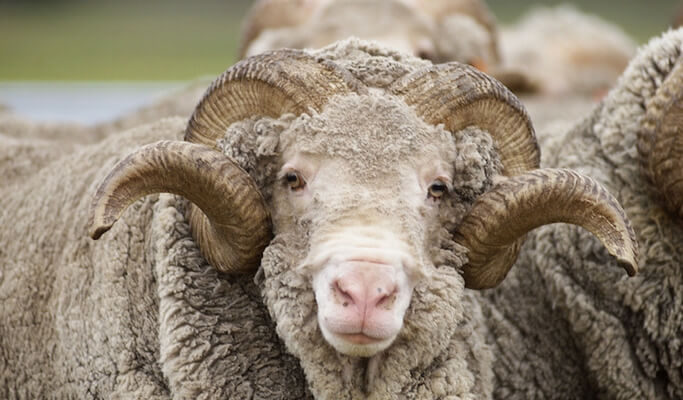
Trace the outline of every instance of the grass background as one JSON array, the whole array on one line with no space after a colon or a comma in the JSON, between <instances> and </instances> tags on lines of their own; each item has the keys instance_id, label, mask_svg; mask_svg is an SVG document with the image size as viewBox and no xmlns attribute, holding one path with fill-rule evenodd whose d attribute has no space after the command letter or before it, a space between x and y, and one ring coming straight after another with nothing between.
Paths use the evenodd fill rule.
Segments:
<instances>
[{"instance_id":1,"label":"grass background","mask_svg":"<svg viewBox=\"0 0 683 400\"><path fill-rule=\"evenodd\" d=\"M0 0L0 81L27 80L61 80L68 81L99 80L186 80L205 75L215 75L223 71L235 61L241 21L252 2L247 0L134 0L100 1L95 0L49 1L24 0L12 1ZM666 29L679 5L677 1L618 1L576 0L572 2L580 9L596 14L619 25L638 42L642 43ZM562 1L488 0L489 4L502 24L512 23L534 4L560 4Z\"/></svg>"}]
</instances>

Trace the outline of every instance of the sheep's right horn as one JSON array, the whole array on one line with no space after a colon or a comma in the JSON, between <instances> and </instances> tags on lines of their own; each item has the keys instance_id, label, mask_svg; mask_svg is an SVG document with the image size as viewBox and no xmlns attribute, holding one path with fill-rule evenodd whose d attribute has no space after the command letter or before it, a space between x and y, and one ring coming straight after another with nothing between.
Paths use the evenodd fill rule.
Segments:
<instances>
[{"instance_id":1,"label":"sheep's right horn","mask_svg":"<svg viewBox=\"0 0 683 400\"><path fill-rule=\"evenodd\" d=\"M183 142L162 141L144 147L120 161L100 185L91 205L91 238L97 239L112 226L130 204L144 195L161 192L168 192L184 196L201 209L204 215L197 213L191 214L190 221L194 228L192 233L203 255L211 265L223 272L243 272L258 266L262 252L271 238L270 220L262 197L250 176L225 155L204 146ZM209 223L196 223L195 218L207 218Z\"/></svg>"},{"instance_id":2,"label":"sheep's right horn","mask_svg":"<svg viewBox=\"0 0 683 400\"><path fill-rule=\"evenodd\" d=\"M646 114L641 123L641 127L638 133L638 141L637 146L645 172L648 177L662 196L667 210L683 221L683 57L679 57L678 61L646 107Z\"/></svg>"},{"instance_id":3,"label":"sheep's right horn","mask_svg":"<svg viewBox=\"0 0 683 400\"><path fill-rule=\"evenodd\" d=\"M454 235L456 241L468 249L469 264L464 267L465 284L468 288L481 289L494 287L502 281L516 259L521 243L520 238L534 228L551 223L562 222L579 225L594 234L629 275L637 273L637 245L634 232L623 210L614 197L596 181L573 171L560 169L539 169L506 179L478 198Z\"/></svg>"}]
</instances>

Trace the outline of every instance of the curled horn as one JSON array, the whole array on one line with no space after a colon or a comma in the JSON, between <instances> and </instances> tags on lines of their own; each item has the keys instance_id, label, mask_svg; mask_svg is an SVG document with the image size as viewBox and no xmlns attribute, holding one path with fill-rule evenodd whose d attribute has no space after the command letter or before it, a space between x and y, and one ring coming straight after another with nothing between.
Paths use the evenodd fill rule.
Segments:
<instances>
[{"instance_id":1,"label":"curled horn","mask_svg":"<svg viewBox=\"0 0 683 400\"><path fill-rule=\"evenodd\" d=\"M649 178L661 195L665 206L668 211L683 221L683 57L679 57L677 63L646 106L646 114L642 120L638 135L637 147L645 174Z\"/></svg>"},{"instance_id":2,"label":"curled horn","mask_svg":"<svg viewBox=\"0 0 683 400\"><path fill-rule=\"evenodd\" d=\"M99 187L92 204L90 237L97 239L112 226L130 204L144 195L160 192L168 192L184 196L201 209L204 214L194 214L194 218L205 214L208 224L199 224L191 219L190 223L199 228L193 232L203 254L209 263L219 270L226 272L241 272L257 266L261 253L270 239L270 221L263 199L250 176L225 155L204 146L178 141L161 141L141 148L124 159L112 170Z\"/></svg>"},{"instance_id":3,"label":"curled horn","mask_svg":"<svg viewBox=\"0 0 683 400\"><path fill-rule=\"evenodd\" d=\"M540 152L529 116L521 103L506 87L494 79L470 66L454 62L431 66L414 72L405 76L394 83L390 89L393 93L402 97L407 104L413 106L417 113L427 122L434 125L443 123L448 131L455 132L469 126L476 126L489 132L496 144L503 167L503 173L508 176L515 175L538 167L540 163Z\"/></svg>"},{"instance_id":4,"label":"curled horn","mask_svg":"<svg viewBox=\"0 0 683 400\"><path fill-rule=\"evenodd\" d=\"M256 115L276 117L286 113L300 114L313 109L319 112L332 95L352 92L362 92L366 90L362 83L352 76L350 72L329 61L319 60L301 50L284 49L264 53L242 60L226 71L213 82L195 109L188 123L185 136L186 141L203 144L215 148L217 139L223 137L228 127L233 123Z\"/></svg>"},{"instance_id":5,"label":"curled horn","mask_svg":"<svg viewBox=\"0 0 683 400\"><path fill-rule=\"evenodd\" d=\"M521 244L519 239L532 229L543 225L560 222L575 224L583 227L595 235L631 277L638 271L637 259L638 251L634 232L623 210L614 197L596 181L573 171L561 169L538 169L504 180L478 198L468 214L461 223L455 235L456 241L469 249L469 263L463 271L467 287L477 289L494 287L502 281L514 262Z\"/></svg>"},{"instance_id":6,"label":"curled horn","mask_svg":"<svg viewBox=\"0 0 683 400\"><path fill-rule=\"evenodd\" d=\"M456 241L468 248L469 263L464 268L465 286L475 289L492 288L502 281L514 263L527 232L541 225L556 222L567 222L579 225L594 233L630 274L637 272L635 236L620 206L604 188L589 178L562 170L539 170L540 153L529 116L517 98L498 81L468 66L456 63L450 63L429 67L412 73L395 82L392 87L393 92L402 97L426 121L435 125L442 122L449 131L454 132L469 126L476 126L486 131L492 136L502 163L502 172L507 178L477 199L454 234Z\"/></svg>"},{"instance_id":7,"label":"curled horn","mask_svg":"<svg viewBox=\"0 0 683 400\"><path fill-rule=\"evenodd\" d=\"M361 91L365 88L347 72L330 62L320 61L302 51L292 50L279 50L246 59L230 68L213 82L196 108L188 123L185 136L186 143L173 143L163 142L141 149L119 163L101 184L94 198L91 209L92 221L91 236L96 239L109 229L127 207L138 198L150 193L169 192L183 195L195 205L190 208L189 219L193 235L204 257L218 270L228 273L244 272L258 266L261 254L271 237L270 224L267 210L254 181L229 158L216 150L216 140L222 137L232 123L254 116L279 116L285 113L300 114L311 110L320 111L332 95L353 91Z\"/></svg>"}]
</instances>

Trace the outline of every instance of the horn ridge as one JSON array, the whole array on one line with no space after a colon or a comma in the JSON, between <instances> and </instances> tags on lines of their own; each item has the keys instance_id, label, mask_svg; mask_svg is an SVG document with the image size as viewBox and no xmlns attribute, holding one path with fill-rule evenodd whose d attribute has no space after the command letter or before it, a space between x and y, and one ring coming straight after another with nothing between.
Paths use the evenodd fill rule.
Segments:
<instances>
[{"instance_id":1,"label":"horn ridge","mask_svg":"<svg viewBox=\"0 0 683 400\"><path fill-rule=\"evenodd\" d=\"M264 53L242 60L221 74L209 87L198 104L189 120L184 140L214 147L216 140L222 137L230 124L256 115L276 117L286 113L300 114L312 109L319 112L332 96L345 93L366 91L365 86L350 73L333 62L321 60L301 50L283 49Z\"/></svg>"}]
</instances>

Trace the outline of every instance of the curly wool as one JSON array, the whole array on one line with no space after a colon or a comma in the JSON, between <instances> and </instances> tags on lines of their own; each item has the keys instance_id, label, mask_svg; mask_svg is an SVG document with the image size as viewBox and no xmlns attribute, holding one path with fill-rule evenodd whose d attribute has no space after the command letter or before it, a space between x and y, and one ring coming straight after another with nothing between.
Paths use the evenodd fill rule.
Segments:
<instances>
[{"instance_id":1,"label":"curly wool","mask_svg":"<svg viewBox=\"0 0 683 400\"><path fill-rule=\"evenodd\" d=\"M100 145L65 154L47 167L30 175L22 184L0 189L3 205L0 211L0 266L0 348L4 357L0 367L0 398L83 398L116 395L127 397L164 398L168 393L157 365L158 347L155 343L155 333L158 329L155 279L150 270L146 245L151 198L138 202L125 214L117 227L117 239L95 244L85 237L88 207L95 185L123 154L142 144L180 134L184 120L168 120L119 135Z\"/></svg>"},{"instance_id":2,"label":"curly wool","mask_svg":"<svg viewBox=\"0 0 683 400\"><path fill-rule=\"evenodd\" d=\"M641 248L639 276L628 279L594 237L575 226L542 227L530 235L517 263L500 288L487 294L486 315L498 321L493 330L503 362L496 362L496 398L550 397L555 398L584 398L593 396L621 399L646 398L683 398L683 269L683 230L657 202L654 189L641 171L636 148L636 138L646 105L683 53L683 29L667 32L641 49L607 97L588 117L565 135L549 142L546 161L549 166L572 168L595 178L614 193L631 219Z\"/></svg>"}]
</instances>

